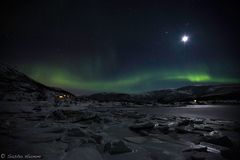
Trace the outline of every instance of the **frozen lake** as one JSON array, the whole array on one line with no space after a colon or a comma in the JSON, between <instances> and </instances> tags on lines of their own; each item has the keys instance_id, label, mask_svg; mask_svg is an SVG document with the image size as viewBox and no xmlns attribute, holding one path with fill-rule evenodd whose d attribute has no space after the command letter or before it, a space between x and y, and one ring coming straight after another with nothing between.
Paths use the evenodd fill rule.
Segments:
<instances>
[{"instance_id":1,"label":"frozen lake","mask_svg":"<svg viewBox=\"0 0 240 160\"><path fill-rule=\"evenodd\" d=\"M240 105L187 105L189 106L181 107L168 107L148 108L138 108L137 110L141 113L145 113L161 115L174 115L178 116L195 117L199 117L216 119L223 120L229 120L240 121Z\"/></svg>"}]
</instances>

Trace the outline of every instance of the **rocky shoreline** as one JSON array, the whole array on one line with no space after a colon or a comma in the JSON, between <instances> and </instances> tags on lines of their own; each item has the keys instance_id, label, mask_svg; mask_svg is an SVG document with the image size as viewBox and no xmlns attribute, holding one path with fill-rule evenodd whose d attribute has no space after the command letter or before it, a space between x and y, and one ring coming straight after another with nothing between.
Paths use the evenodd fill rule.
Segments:
<instances>
[{"instance_id":1,"label":"rocky shoreline","mask_svg":"<svg viewBox=\"0 0 240 160\"><path fill-rule=\"evenodd\" d=\"M29 154L34 155L38 155L43 159L56 159L69 160L73 159L94 160L117 160L121 159L128 160L155 160L166 159L179 160L183 159L190 160L199 160L216 159L220 160L231 159L238 159L239 155L240 138L240 126L239 122L217 120L202 118L195 118L176 116L160 116L149 114L140 113L136 110L116 108L86 107L77 106L67 107L54 107L54 105L41 103L39 102L30 104L22 103L11 103L1 104L0 115L1 113L0 126L1 153L6 155L13 154L19 154L24 155ZM31 157L27 159L38 159Z\"/></svg>"}]
</instances>

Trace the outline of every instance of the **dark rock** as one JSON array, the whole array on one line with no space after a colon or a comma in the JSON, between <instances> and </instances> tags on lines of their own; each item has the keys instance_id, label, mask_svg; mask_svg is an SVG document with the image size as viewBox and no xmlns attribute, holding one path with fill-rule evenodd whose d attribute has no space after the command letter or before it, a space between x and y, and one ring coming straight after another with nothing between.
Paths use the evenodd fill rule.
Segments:
<instances>
[{"instance_id":1,"label":"dark rock","mask_svg":"<svg viewBox=\"0 0 240 160\"><path fill-rule=\"evenodd\" d=\"M83 129L79 128L71 128L73 129L69 129L67 133L68 136L73 137L83 137L87 136L86 130L85 132Z\"/></svg>"},{"instance_id":2,"label":"dark rock","mask_svg":"<svg viewBox=\"0 0 240 160\"><path fill-rule=\"evenodd\" d=\"M50 116L50 118L52 118L56 120L68 120L68 121L73 123L81 121L95 120L93 121L99 122L100 120L99 116L95 113L86 111L82 111L66 110L59 110L61 109L54 111Z\"/></svg>"},{"instance_id":3,"label":"dark rock","mask_svg":"<svg viewBox=\"0 0 240 160\"><path fill-rule=\"evenodd\" d=\"M212 153L206 152L198 152L194 151L192 152L184 152L185 156L186 154L186 159L189 160L227 160L225 159L219 154Z\"/></svg>"},{"instance_id":4,"label":"dark rock","mask_svg":"<svg viewBox=\"0 0 240 160\"><path fill-rule=\"evenodd\" d=\"M94 140L96 139L90 138L88 138L87 141L88 145L89 144L93 143L91 144L96 144L98 143Z\"/></svg>"},{"instance_id":5,"label":"dark rock","mask_svg":"<svg viewBox=\"0 0 240 160\"><path fill-rule=\"evenodd\" d=\"M24 139L28 142L35 143L47 143L52 142L58 140L62 139L61 138L61 135L48 133L43 133L39 134L33 134L25 138L27 139Z\"/></svg>"},{"instance_id":6,"label":"dark rock","mask_svg":"<svg viewBox=\"0 0 240 160\"><path fill-rule=\"evenodd\" d=\"M100 120L99 116L97 114L90 112L79 112L77 115L73 116L71 117L73 117L71 121L72 122L77 123L75 122L83 121L94 120L95 122L99 122Z\"/></svg>"},{"instance_id":7,"label":"dark rock","mask_svg":"<svg viewBox=\"0 0 240 160\"><path fill-rule=\"evenodd\" d=\"M67 118L64 113L63 110L57 110L53 112L52 113L50 116L52 118L56 120L66 120Z\"/></svg>"},{"instance_id":8,"label":"dark rock","mask_svg":"<svg viewBox=\"0 0 240 160\"><path fill-rule=\"evenodd\" d=\"M176 127L175 130L177 133L183 134L190 133L194 133L192 131L192 127L190 126L178 126L180 127Z\"/></svg>"},{"instance_id":9,"label":"dark rock","mask_svg":"<svg viewBox=\"0 0 240 160\"><path fill-rule=\"evenodd\" d=\"M111 154L118 154L122 153L131 152L132 150L126 145L124 141L120 140L119 141L115 141L106 143L104 147L104 151L107 152L109 152Z\"/></svg>"},{"instance_id":10,"label":"dark rock","mask_svg":"<svg viewBox=\"0 0 240 160\"><path fill-rule=\"evenodd\" d=\"M146 138L138 136L139 137L135 136L137 137L125 137L124 140L126 140L126 141L138 144L144 143L142 142L146 141Z\"/></svg>"},{"instance_id":11,"label":"dark rock","mask_svg":"<svg viewBox=\"0 0 240 160\"><path fill-rule=\"evenodd\" d=\"M203 119L195 118L197 119L192 119L192 122L195 124L203 124L204 123L204 119Z\"/></svg>"},{"instance_id":12,"label":"dark rock","mask_svg":"<svg viewBox=\"0 0 240 160\"><path fill-rule=\"evenodd\" d=\"M38 112L42 110L41 106L37 106L32 109L37 112Z\"/></svg>"},{"instance_id":13,"label":"dark rock","mask_svg":"<svg viewBox=\"0 0 240 160\"><path fill-rule=\"evenodd\" d=\"M45 130L45 133L63 133L65 130L65 128L59 127L54 127L50 128L42 129Z\"/></svg>"},{"instance_id":14,"label":"dark rock","mask_svg":"<svg viewBox=\"0 0 240 160\"><path fill-rule=\"evenodd\" d=\"M155 123L151 122L147 122L145 123L141 123L130 126L129 129L134 130L132 131L146 130L153 129L155 127Z\"/></svg>"},{"instance_id":15,"label":"dark rock","mask_svg":"<svg viewBox=\"0 0 240 160\"><path fill-rule=\"evenodd\" d=\"M191 156L191 160L204 160L207 159L203 156L199 154L197 156L196 154Z\"/></svg>"},{"instance_id":16,"label":"dark rock","mask_svg":"<svg viewBox=\"0 0 240 160\"><path fill-rule=\"evenodd\" d=\"M42 123L39 123L38 127L41 128L46 128L52 126L50 124L45 122L40 122Z\"/></svg>"},{"instance_id":17,"label":"dark rock","mask_svg":"<svg viewBox=\"0 0 240 160\"><path fill-rule=\"evenodd\" d=\"M167 126L158 126L157 125L156 130L158 130L165 134L169 133L169 127Z\"/></svg>"},{"instance_id":18,"label":"dark rock","mask_svg":"<svg viewBox=\"0 0 240 160\"><path fill-rule=\"evenodd\" d=\"M102 160L102 156L101 155L97 150L96 148L92 147L79 147L74 149L73 149L70 151L66 153L66 155L63 160L74 160L78 159L87 160Z\"/></svg>"},{"instance_id":19,"label":"dark rock","mask_svg":"<svg viewBox=\"0 0 240 160\"><path fill-rule=\"evenodd\" d=\"M213 128L207 125L203 124L198 125L194 124L193 128L194 126L194 130L197 130L210 132L214 130Z\"/></svg>"},{"instance_id":20,"label":"dark rock","mask_svg":"<svg viewBox=\"0 0 240 160\"><path fill-rule=\"evenodd\" d=\"M139 135L144 136L149 136L149 132L148 132L144 130L141 130L137 132Z\"/></svg>"},{"instance_id":21,"label":"dark rock","mask_svg":"<svg viewBox=\"0 0 240 160\"><path fill-rule=\"evenodd\" d=\"M92 134L91 137L95 140L97 144L102 144L104 139L103 140L103 136L99 134Z\"/></svg>"},{"instance_id":22,"label":"dark rock","mask_svg":"<svg viewBox=\"0 0 240 160\"><path fill-rule=\"evenodd\" d=\"M72 146L77 145L86 144L88 140L88 137L74 137L66 135L62 136L60 140L61 142L66 143L70 146L71 144Z\"/></svg>"},{"instance_id":23,"label":"dark rock","mask_svg":"<svg viewBox=\"0 0 240 160\"><path fill-rule=\"evenodd\" d=\"M79 138L75 139L77 138L72 139L74 138L64 137L65 138L61 139L61 141L67 143L68 145L68 147L64 150L67 152L68 152L76 148L78 148L82 146L88 142L87 139L83 138Z\"/></svg>"},{"instance_id":24,"label":"dark rock","mask_svg":"<svg viewBox=\"0 0 240 160\"><path fill-rule=\"evenodd\" d=\"M145 114L140 114L136 112L127 112L126 115L128 118L132 118L137 119L142 118L146 116Z\"/></svg>"},{"instance_id":25,"label":"dark rock","mask_svg":"<svg viewBox=\"0 0 240 160\"><path fill-rule=\"evenodd\" d=\"M183 120L178 123L178 126L187 126L188 125L193 121L186 119Z\"/></svg>"},{"instance_id":26,"label":"dark rock","mask_svg":"<svg viewBox=\"0 0 240 160\"><path fill-rule=\"evenodd\" d=\"M218 145L224 146L227 147L232 147L233 145L232 141L226 136L222 135L222 133L218 131L213 131L209 133L204 135L203 140L203 141L211 143Z\"/></svg>"},{"instance_id":27,"label":"dark rock","mask_svg":"<svg viewBox=\"0 0 240 160\"><path fill-rule=\"evenodd\" d=\"M109 123L113 121L113 118L105 117L103 120L104 123Z\"/></svg>"},{"instance_id":28,"label":"dark rock","mask_svg":"<svg viewBox=\"0 0 240 160\"><path fill-rule=\"evenodd\" d=\"M26 118L25 119L25 120L30 121L41 121L45 119L42 117L28 117Z\"/></svg>"},{"instance_id":29,"label":"dark rock","mask_svg":"<svg viewBox=\"0 0 240 160\"><path fill-rule=\"evenodd\" d=\"M217 145L210 143L204 142L200 142L200 145L203 146L207 147L207 151L213 153L218 154L223 151L230 149L229 148L222 146Z\"/></svg>"},{"instance_id":30,"label":"dark rock","mask_svg":"<svg viewBox=\"0 0 240 160\"><path fill-rule=\"evenodd\" d=\"M221 155L225 158L233 160L238 159L240 159L240 153L239 155L240 151L239 148L236 148L234 147L230 149L221 150Z\"/></svg>"}]
</instances>

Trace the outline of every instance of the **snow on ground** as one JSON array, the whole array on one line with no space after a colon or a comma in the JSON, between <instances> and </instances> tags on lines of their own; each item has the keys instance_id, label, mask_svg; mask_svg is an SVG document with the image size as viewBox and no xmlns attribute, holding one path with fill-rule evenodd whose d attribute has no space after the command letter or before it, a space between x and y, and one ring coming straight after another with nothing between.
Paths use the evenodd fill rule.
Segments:
<instances>
[{"instance_id":1,"label":"snow on ground","mask_svg":"<svg viewBox=\"0 0 240 160\"><path fill-rule=\"evenodd\" d=\"M177 115L158 115L158 114L139 112L136 106L121 107L119 103L96 103L92 102L76 103L56 106L55 104L45 101L39 102L0 102L0 138L1 146L0 152L8 156L37 156L34 158L50 159L75 160L73 159L94 160L163 160L204 159L233 159L239 156L239 122L191 117L184 117Z\"/></svg>"}]
</instances>

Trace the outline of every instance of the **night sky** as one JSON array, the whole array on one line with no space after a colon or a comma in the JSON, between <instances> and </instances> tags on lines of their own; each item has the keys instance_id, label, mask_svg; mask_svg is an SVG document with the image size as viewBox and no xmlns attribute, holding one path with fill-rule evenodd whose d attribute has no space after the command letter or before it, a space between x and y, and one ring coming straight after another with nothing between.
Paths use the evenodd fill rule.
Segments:
<instances>
[{"instance_id":1,"label":"night sky","mask_svg":"<svg viewBox=\"0 0 240 160\"><path fill-rule=\"evenodd\" d=\"M15 67L34 79L47 85L66 89L78 94L100 92L121 92L132 93L191 85L229 83L240 83L240 67L239 20L240 14L238 5L228 0L224 2L205 0L118 0L109 1L97 0L72 1L68 0L53 0L43 1L21 0L10 1L0 2L1 21L0 40L1 44L0 51L0 61ZM185 43L180 40L183 35L189 36L189 40Z\"/></svg>"}]
</instances>

